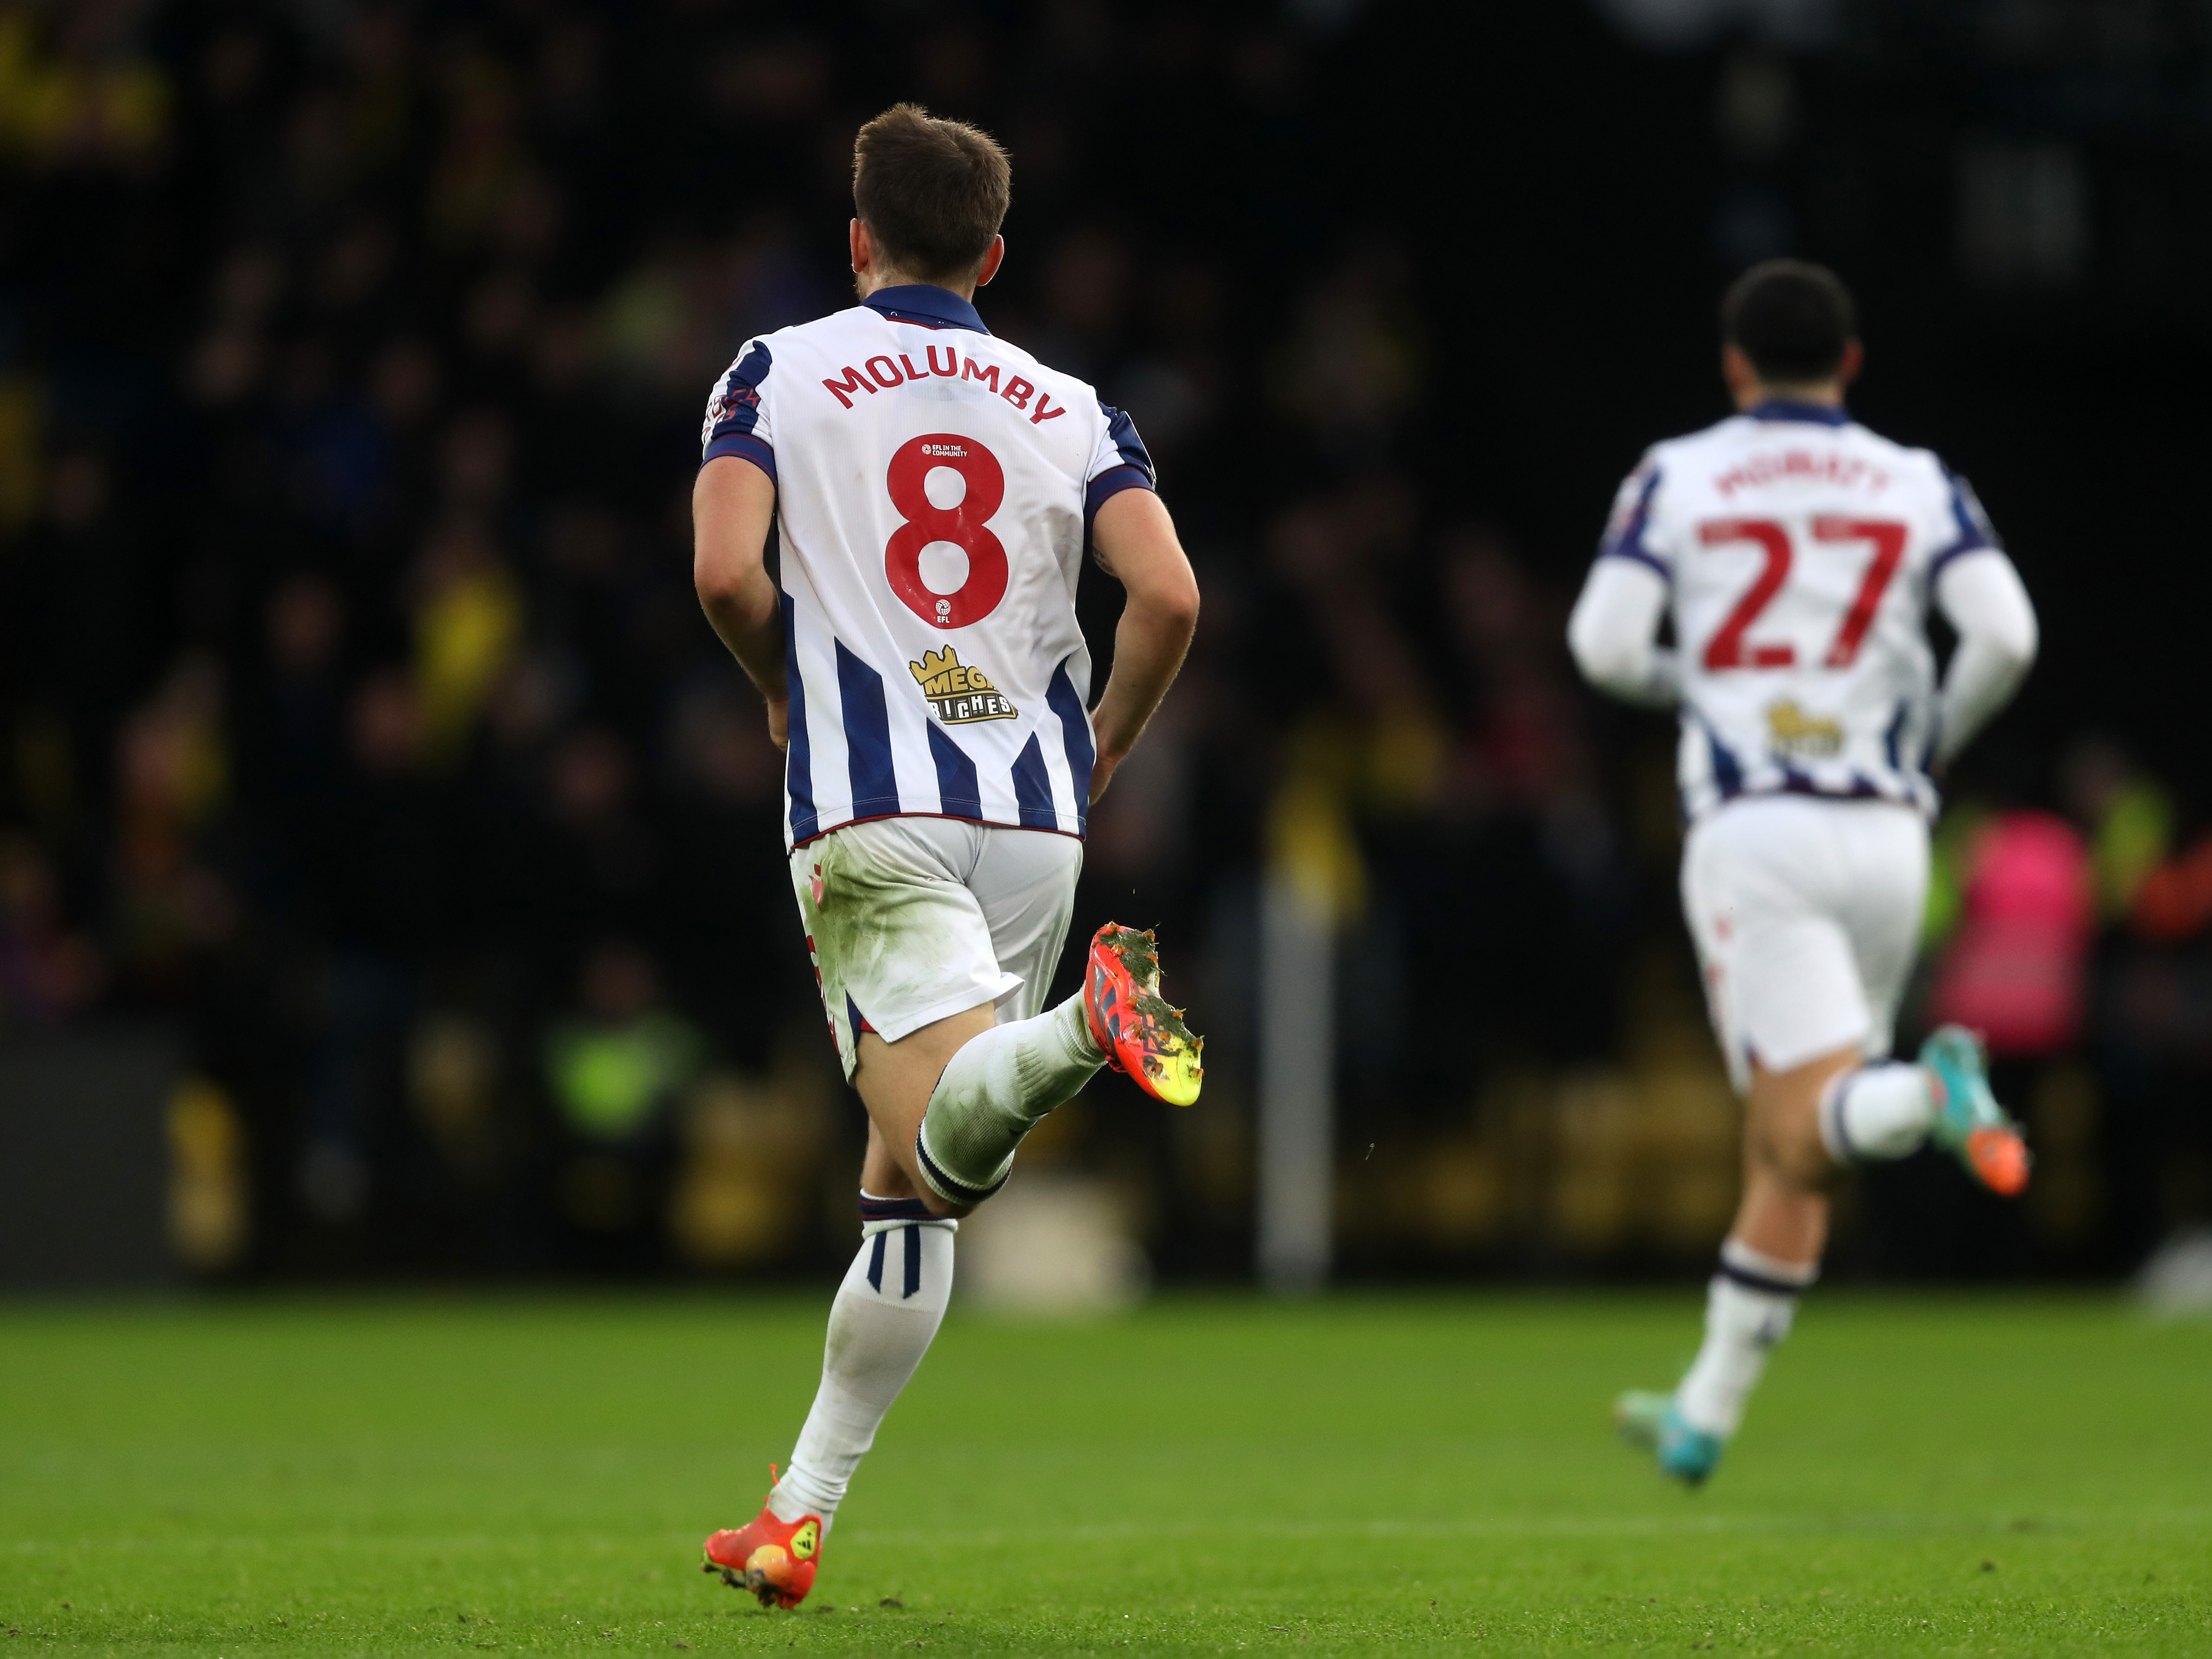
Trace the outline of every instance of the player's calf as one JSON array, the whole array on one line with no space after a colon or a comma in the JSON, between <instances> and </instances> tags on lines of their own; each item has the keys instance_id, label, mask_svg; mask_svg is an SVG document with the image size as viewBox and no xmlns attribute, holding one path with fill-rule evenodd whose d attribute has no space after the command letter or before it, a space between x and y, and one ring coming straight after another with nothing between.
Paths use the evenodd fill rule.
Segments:
<instances>
[{"instance_id":1,"label":"player's calf","mask_svg":"<svg viewBox=\"0 0 2212 1659\"><path fill-rule=\"evenodd\" d=\"M1083 992L1034 1018L995 1027L970 1039L952 1055L938 1080L914 1143L919 1176L942 1201L969 1207L995 1193L1008 1176L1018 1143L1047 1113L1070 1099L1105 1065L1125 1071L1149 1093L1177 1105L1189 1104L1200 1092L1202 1040L1190 1034L1180 1014L1160 997L1157 945L1152 935L1109 923L1093 938Z\"/></svg>"}]
</instances>

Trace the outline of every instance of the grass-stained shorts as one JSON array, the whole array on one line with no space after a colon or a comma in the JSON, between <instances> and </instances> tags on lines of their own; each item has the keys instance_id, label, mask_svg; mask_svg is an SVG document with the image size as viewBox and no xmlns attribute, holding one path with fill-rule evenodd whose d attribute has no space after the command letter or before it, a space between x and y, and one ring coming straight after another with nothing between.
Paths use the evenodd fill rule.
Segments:
<instances>
[{"instance_id":1,"label":"grass-stained shorts","mask_svg":"<svg viewBox=\"0 0 2212 1659\"><path fill-rule=\"evenodd\" d=\"M1082 857L1082 843L1060 833L936 817L899 816L849 825L796 848L789 856L793 882L825 1010L848 1082L856 1066L858 1034L867 1028L891 1043L936 1021L984 1004L994 1004L1000 1024L1039 1012L1066 936Z\"/></svg>"}]
</instances>

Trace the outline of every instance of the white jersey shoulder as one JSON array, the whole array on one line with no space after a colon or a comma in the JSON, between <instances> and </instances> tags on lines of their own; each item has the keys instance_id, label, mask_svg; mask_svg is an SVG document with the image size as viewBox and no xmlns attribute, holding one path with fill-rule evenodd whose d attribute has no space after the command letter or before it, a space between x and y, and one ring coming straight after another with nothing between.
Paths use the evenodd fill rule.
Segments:
<instances>
[{"instance_id":1,"label":"white jersey shoulder","mask_svg":"<svg viewBox=\"0 0 2212 1659\"><path fill-rule=\"evenodd\" d=\"M1970 488L1929 451L1895 444L1832 408L1778 402L1652 447L1620 491L1599 556L1639 560L1667 580L1683 685L1679 775L1686 810L1692 817L1736 795L1782 793L1893 799L1933 812L1938 801L1926 769L1936 743L1936 670L1925 627L1932 580L1948 560L1999 544Z\"/></svg>"},{"instance_id":2,"label":"white jersey shoulder","mask_svg":"<svg viewBox=\"0 0 2212 1659\"><path fill-rule=\"evenodd\" d=\"M794 845L860 819L920 813L1082 835L1095 749L1087 713L1091 668L1073 602L1091 515L1117 489L1153 487L1152 465L1127 416L1103 404L1090 386L987 332L972 305L940 288L915 286L878 290L862 305L750 341L714 388L702 431L702 461L742 455L774 477L790 703L787 836Z\"/></svg>"}]
</instances>

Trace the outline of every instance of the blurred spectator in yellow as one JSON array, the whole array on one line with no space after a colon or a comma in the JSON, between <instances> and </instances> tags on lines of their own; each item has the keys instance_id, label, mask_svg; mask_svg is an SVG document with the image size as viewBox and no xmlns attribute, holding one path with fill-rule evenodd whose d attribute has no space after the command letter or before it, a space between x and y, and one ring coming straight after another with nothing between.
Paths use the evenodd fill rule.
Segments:
<instances>
[{"instance_id":1,"label":"blurred spectator in yellow","mask_svg":"<svg viewBox=\"0 0 2212 1659\"><path fill-rule=\"evenodd\" d=\"M663 1006L658 969L645 951L624 941L600 942L586 957L580 979L577 1010L549 1029L542 1044L546 1083L562 1127L564 1149L556 1180L556 1194L563 1219L593 1239L583 1259L607 1265L647 1266L658 1255L673 1152L672 1108L705 1063L705 1043L694 1026Z\"/></svg>"},{"instance_id":2,"label":"blurred spectator in yellow","mask_svg":"<svg viewBox=\"0 0 2212 1659\"><path fill-rule=\"evenodd\" d=\"M180 663L150 700L126 721L118 743L115 808L113 937L118 970L130 990L148 997L173 996L185 983L197 953L228 938L237 921L234 896L211 856L207 840L228 800L231 771L223 731L222 671L212 659L195 656Z\"/></svg>"},{"instance_id":3,"label":"blurred spectator in yellow","mask_svg":"<svg viewBox=\"0 0 2212 1659\"><path fill-rule=\"evenodd\" d=\"M139 52L131 34L143 8L118 4L78 4L52 8L16 4L0 13L0 145L40 167L51 168L120 167L143 164L155 156L167 134L170 98L161 69Z\"/></svg>"},{"instance_id":4,"label":"blurred spectator in yellow","mask_svg":"<svg viewBox=\"0 0 2212 1659\"><path fill-rule=\"evenodd\" d=\"M418 572L415 629L416 653L415 691L422 757L432 767L449 770L464 758L492 687L508 665L520 638L524 614L521 590L488 538L472 520L449 520L426 548Z\"/></svg>"}]
</instances>

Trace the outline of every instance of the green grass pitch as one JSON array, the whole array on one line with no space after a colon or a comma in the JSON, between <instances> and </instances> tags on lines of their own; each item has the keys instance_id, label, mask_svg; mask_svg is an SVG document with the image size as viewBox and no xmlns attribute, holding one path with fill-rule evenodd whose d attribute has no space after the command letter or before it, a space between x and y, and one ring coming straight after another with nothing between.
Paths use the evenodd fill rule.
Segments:
<instances>
[{"instance_id":1,"label":"green grass pitch","mask_svg":"<svg viewBox=\"0 0 2212 1659\"><path fill-rule=\"evenodd\" d=\"M1610 1438L1604 1408L1616 1388L1668 1381L1695 1337L1694 1297L1342 1296L1309 1304L1170 1297L1124 1318L1057 1325L955 1315L862 1471L805 1609L769 1613L696 1570L700 1537L751 1514L810 1398L827 1297L221 1302L186 1305L0 1305L0 1653L784 1653L1645 1652L2063 1655L2212 1653L2212 1327L2152 1325L2106 1300L1813 1297L1713 1486L1685 1495Z\"/></svg>"}]
</instances>

